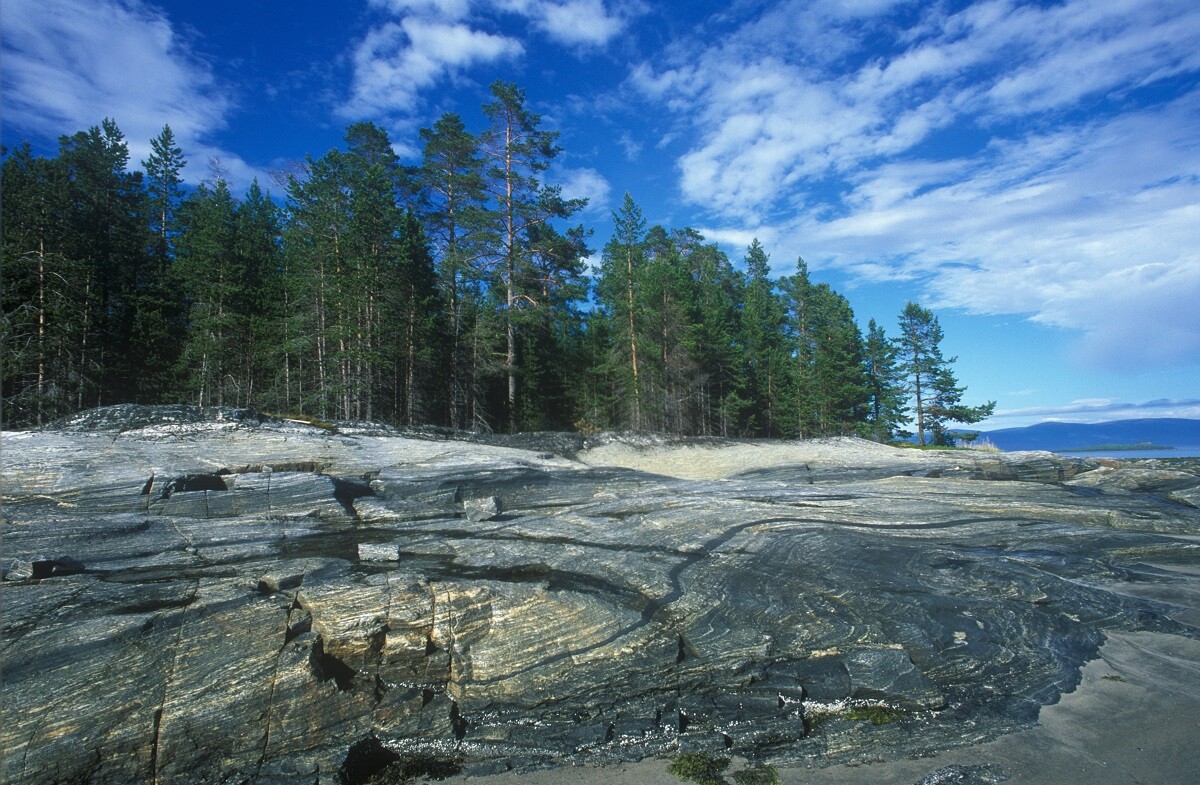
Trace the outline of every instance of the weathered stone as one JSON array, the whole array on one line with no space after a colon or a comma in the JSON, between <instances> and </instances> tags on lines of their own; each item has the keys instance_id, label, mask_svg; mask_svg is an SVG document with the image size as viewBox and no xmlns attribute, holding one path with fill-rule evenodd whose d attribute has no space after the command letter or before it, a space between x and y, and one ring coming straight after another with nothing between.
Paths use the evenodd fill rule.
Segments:
<instances>
[{"instance_id":1,"label":"weathered stone","mask_svg":"<svg viewBox=\"0 0 1200 785\"><path fill-rule=\"evenodd\" d=\"M945 706L946 700L935 687L914 665L906 652L899 648L882 648L878 649L861 649L846 657L845 662L851 685L849 694L851 698L879 700L891 705L907 709L939 709Z\"/></svg>"},{"instance_id":2,"label":"weathered stone","mask_svg":"<svg viewBox=\"0 0 1200 785\"><path fill-rule=\"evenodd\" d=\"M400 547L394 543L359 543L358 548L358 557L360 561L373 562L394 562L400 560Z\"/></svg>"},{"instance_id":3,"label":"weathered stone","mask_svg":"<svg viewBox=\"0 0 1200 785\"><path fill-rule=\"evenodd\" d=\"M476 522L491 520L501 515L503 510L499 497L491 496L486 498L470 499L463 501L464 512L469 520Z\"/></svg>"},{"instance_id":4,"label":"weathered stone","mask_svg":"<svg viewBox=\"0 0 1200 785\"><path fill-rule=\"evenodd\" d=\"M20 559L16 559L10 561L4 568L3 580L10 581L22 581L32 579L34 575L34 565L32 562Z\"/></svg>"},{"instance_id":5,"label":"weathered stone","mask_svg":"<svg viewBox=\"0 0 1200 785\"><path fill-rule=\"evenodd\" d=\"M116 407L89 412L42 432L5 434L5 610L0 645L6 668L0 735L2 781L331 783L367 775L372 751L382 759L435 761L475 774L560 761L619 761L692 749L805 764L921 754L1028 726L1042 707L1073 687L1108 630L1155 631L1199 638L1200 511L1186 502L1200 472L1191 465L1104 465L1041 454L925 453L851 439L755 443L631 436L452 439L359 424L332 431L231 410Z\"/></svg>"}]
</instances>

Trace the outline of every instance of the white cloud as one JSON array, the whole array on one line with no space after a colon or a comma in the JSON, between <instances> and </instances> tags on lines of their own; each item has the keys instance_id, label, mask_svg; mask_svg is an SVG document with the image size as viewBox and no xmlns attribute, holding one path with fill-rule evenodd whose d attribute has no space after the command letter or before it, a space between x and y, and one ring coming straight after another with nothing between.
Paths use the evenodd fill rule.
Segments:
<instances>
[{"instance_id":1,"label":"white cloud","mask_svg":"<svg viewBox=\"0 0 1200 785\"><path fill-rule=\"evenodd\" d=\"M471 0L369 0L370 5L390 11L395 14L402 16L409 13L428 14L452 20L462 19L468 15L471 5Z\"/></svg>"},{"instance_id":2,"label":"white cloud","mask_svg":"<svg viewBox=\"0 0 1200 785\"><path fill-rule=\"evenodd\" d=\"M624 151L626 159L630 161L636 161L639 157L644 147L644 143L634 139L628 131L623 131L618 139L618 143Z\"/></svg>"},{"instance_id":3,"label":"white cloud","mask_svg":"<svg viewBox=\"0 0 1200 785\"><path fill-rule=\"evenodd\" d=\"M370 31L356 49L354 56L355 67L352 98L338 110L344 116L351 118L408 115L417 109L420 92L431 87L440 80L479 64L517 57L524 52L522 45L514 39L472 29L466 24L406 16L399 22L390 22Z\"/></svg>"},{"instance_id":4,"label":"white cloud","mask_svg":"<svg viewBox=\"0 0 1200 785\"><path fill-rule=\"evenodd\" d=\"M709 242L715 243L723 247L735 265L739 265L753 241L757 239L768 249L774 247L774 231L768 227L762 227L758 229L736 229L701 227L696 230ZM772 258L775 263L771 265L774 274L779 275L778 262Z\"/></svg>"},{"instance_id":5,"label":"white cloud","mask_svg":"<svg viewBox=\"0 0 1200 785\"><path fill-rule=\"evenodd\" d=\"M216 82L209 66L196 56L161 11L136 0L5 0L3 29L3 87L5 120L14 131L51 138L89 128L107 117L114 119L127 138L133 168L150 153L149 141L168 123L191 163L184 174L195 182L205 176L208 158L220 157L237 185L246 185L251 177L262 176L236 155L205 142L211 133L225 127L233 103Z\"/></svg>"},{"instance_id":6,"label":"white cloud","mask_svg":"<svg viewBox=\"0 0 1200 785\"><path fill-rule=\"evenodd\" d=\"M562 196L567 199L584 198L588 199L588 204L583 211L587 214L597 216L607 216L610 209L611 184L601 173L592 168L570 168L555 164L548 173L548 181L560 187Z\"/></svg>"},{"instance_id":7,"label":"white cloud","mask_svg":"<svg viewBox=\"0 0 1200 785\"><path fill-rule=\"evenodd\" d=\"M611 13L602 0L368 0L372 6L385 11L389 18L370 29L353 51L354 73L350 97L337 109L342 117L352 119L383 119L395 127L410 124L420 108L423 95L438 84L468 74L472 68L520 58L527 50L518 38L490 31L497 16L514 15L525 18L532 27L558 43L574 47L602 47L625 26L625 13Z\"/></svg>"},{"instance_id":8,"label":"white cloud","mask_svg":"<svg viewBox=\"0 0 1200 785\"><path fill-rule=\"evenodd\" d=\"M1046 6L987 0L948 15L932 4L905 30L886 14L891 3L864 3L849 21L828 3L806 4L785 0L710 44L695 40L676 45L667 57L632 66L628 84L651 101L692 121L695 137L677 162L681 196L711 213L711 236L777 235L777 257L818 259L865 279L922 281L933 305L993 314L1012 313L1078 332L1077 356L1089 364L1114 369L1197 362L1200 352L1200 253L1195 241L1200 209L1200 93L1141 99L1133 91L1164 78L1200 74L1200 8L1189 0L1148 4L1134 0L1071 0ZM821 34L777 36L783 24Z\"/></svg>"},{"instance_id":9,"label":"white cloud","mask_svg":"<svg viewBox=\"0 0 1200 785\"><path fill-rule=\"evenodd\" d=\"M1140 402L1123 401L1115 399L1098 398L1077 400L1063 406L1049 406L1029 407L998 410L988 422L987 428L1012 427L1035 422L1048 421L1096 423L1122 419L1155 418L1200 418L1200 399L1162 399ZM1011 424L1005 421L1020 421Z\"/></svg>"},{"instance_id":10,"label":"white cloud","mask_svg":"<svg viewBox=\"0 0 1200 785\"><path fill-rule=\"evenodd\" d=\"M610 14L601 0L561 0L557 2L539 2L530 4L527 11L535 27L544 32L553 40L568 45L603 46L624 28L625 20L619 16Z\"/></svg>"}]
</instances>

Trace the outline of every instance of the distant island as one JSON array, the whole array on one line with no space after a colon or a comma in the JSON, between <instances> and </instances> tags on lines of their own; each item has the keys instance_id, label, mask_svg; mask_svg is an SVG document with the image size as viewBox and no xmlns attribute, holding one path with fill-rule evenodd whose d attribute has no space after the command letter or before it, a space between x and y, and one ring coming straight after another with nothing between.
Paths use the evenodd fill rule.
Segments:
<instances>
[{"instance_id":1,"label":"distant island","mask_svg":"<svg viewBox=\"0 0 1200 785\"><path fill-rule=\"evenodd\" d=\"M1144 441L1135 443L1109 443L1083 447L1056 449L1055 452L1089 452L1112 451L1167 451L1177 449L1173 446Z\"/></svg>"},{"instance_id":2,"label":"distant island","mask_svg":"<svg viewBox=\"0 0 1200 785\"><path fill-rule=\"evenodd\" d=\"M979 432L978 438L981 443L985 440L1005 451L1042 450L1062 452L1139 451L1190 450L1200 449L1200 420L1184 418L1141 418L1094 423L1044 422L1029 426Z\"/></svg>"}]
</instances>

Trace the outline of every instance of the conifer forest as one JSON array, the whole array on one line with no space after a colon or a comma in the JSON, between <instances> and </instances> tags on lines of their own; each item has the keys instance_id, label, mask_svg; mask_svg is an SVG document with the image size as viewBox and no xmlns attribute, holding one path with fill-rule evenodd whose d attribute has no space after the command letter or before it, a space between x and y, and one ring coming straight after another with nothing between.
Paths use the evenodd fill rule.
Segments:
<instances>
[{"instance_id":1,"label":"conifer forest","mask_svg":"<svg viewBox=\"0 0 1200 785\"><path fill-rule=\"evenodd\" d=\"M3 152L3 421L6 428L37 426L80 409L125 402L249 407L268 413L481 431L634 430L690 435L787 438L853 434L884 441L916 433L922 443L953 444L952 423L974 423L991 414L995 403L967 406L933 312L909 302L890 335L872 319L864 335L845 296L812 279L802 259L791 277L771 279L768 251L756 240L736 262L694 230L648 225L631 195L612 213L612 236L601 249L590 248L592 230L575 222L586 200L565 198L544 176L561 149L517 86L497 81L484 108L485 127L470 131L458 115L446 114L420 133L422 156L414 166L401 163L385 130L369 122L349 126L343 147L306 160L278 178L275 194L258 181L235 196L218 164L197 187L185 187L180 174L187 162L166 125L138 169L131 165L126 141L114 120L60 139L56 157L35 156L28 143Z\"/></svg>"}]
</instances>

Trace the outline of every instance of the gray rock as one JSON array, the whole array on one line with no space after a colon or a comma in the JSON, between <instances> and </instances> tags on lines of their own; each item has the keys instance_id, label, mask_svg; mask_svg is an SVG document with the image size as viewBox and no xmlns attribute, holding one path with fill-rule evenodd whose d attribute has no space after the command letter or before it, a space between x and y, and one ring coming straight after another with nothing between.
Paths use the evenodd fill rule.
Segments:
<instances>
[{"instance_id":1,"label":"gray rock","mask_svg":"<svg viewBox=\"0 0 1200 785\"><path fill-rule=\"evenodd\" d=\"M502 514L503 509L501 501L498 497L491 496L486 498L470 499L463 501L464 511L468 519L475 522L491 520Z\"/></svg>"},{"instance_id":2,"label":"gray rock","mask_svg":"<svg viewBox=\"0 0 1200 785\"><path fill-rule=\"evenodd\" d=\"M41 432L5 434L5 578L2 647L6 691L0 710L0 781L328 783L365 778L372 758L477 773L561 762L614 762L693 749L805 765L919 755L1026 727L1078 679L1109 629L1200 637L1189 598L1200 596L1200 510L1181 501L1200 483L1195 466L1116 467L1043 454L923 453L851 439L761 443L618 436L456 440L438 432L415 439L383 426L339 424L336 432L229 410L118 407L80 414ZM995 773L968 768L929 775L982 782Z\"/></svg>"},{"instance_id":3,"label":"gray rock","mask_svg":"<svg viewBox=\"0 0 1200 785\"><path fill-rule=\"evenodd\" d=\"M360 561L373 562L392 562L400 560L400 547L394 543L358 543L358 557Z\"/></svg>"},{"instance_id":4,"label":"gray rock","mask_svg":"<svg viewBox=\"0 0 1200 785\"><path fill-rule=\"evenodd\" d=\"M16 559L11 561L4 567L3 576L3 580L10 581L22 581L32 579L34 575L34 564L30 561L20 559Z\"/></svg>"},{"instance_id":5,"label":"gray rock","mask_svg":"<svg viewBox=\"0 0 1200 785\"><path fill-rule=\"evenodd\" d=\"M878 700L891 705L911 710L920 709L941 709L947 704L945 698L936 688L916 667L903 649L895 648L857 650L845 658L845 666L850 679L850 698Z\"/></svg>"}]
</instances>

